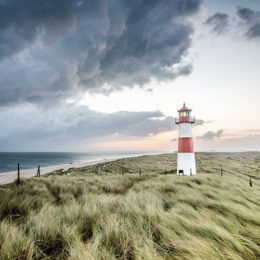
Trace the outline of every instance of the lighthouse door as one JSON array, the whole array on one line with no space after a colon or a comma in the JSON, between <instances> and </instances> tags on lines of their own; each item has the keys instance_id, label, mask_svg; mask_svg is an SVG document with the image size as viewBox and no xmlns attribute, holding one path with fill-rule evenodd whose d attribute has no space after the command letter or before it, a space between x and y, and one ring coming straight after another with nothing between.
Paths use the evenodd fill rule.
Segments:
<instances>
[{"instance_id":1,"label":"lighthouse door","mask_svg":"<svg viewBox=\"0 0 260 260\"><path fill-rule=\"evenodd\" d=\"M184 174L183 170L179 170L179 175L183 175Z\"/></svg>"}]
</instances>

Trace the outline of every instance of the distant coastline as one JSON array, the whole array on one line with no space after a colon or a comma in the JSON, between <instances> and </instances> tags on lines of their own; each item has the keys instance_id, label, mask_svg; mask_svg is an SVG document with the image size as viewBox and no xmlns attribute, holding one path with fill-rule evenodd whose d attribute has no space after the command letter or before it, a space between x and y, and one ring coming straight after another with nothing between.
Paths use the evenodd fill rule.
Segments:
<instances>
[{"instance_id":1,"label":"distant coastline","mask_svg":"<svg viewBox=\"0 0 260 260\"><path fill-rule=\"evenodd\" d=\"M46 167L61 165L68 165L66 164L74 165L79 163L83 163L102 160L106 159L110 160L111 159L121 158L132 157L138 156L146 154L157 154L161 152L140 152L136 151L132 152L127 151L125 152L109 152L91 153L77 152L79 153L71 152L0 152L0 174L13 172L17 170L17 165L19 162L22 170L36 169L40 164L41 168Z\"/></svg>"},{"instance_id":2,"label":"distant coastline","mask_svg":"<svg viewBox=\"0 0 260 260\"><path fill-rule=\"evenodd\" d=\"M78 161L60 164L50 165L38 164L41 166L40 171L41 175L43 175L55 171L63 169L63 170L67 170L71 168L79 168L106 162L114 161L119 159L123 159L145 155L150 155L159 154L158 152L134 153L129 152L115 153L90 154L84 153L36 153L38 152L32 153L24 153L0 153L0 158L3 161L3 155L1 158L1 155L6 154L4 155L10 154L14 155L17 154L29 156L33 156L38 155L38 160L43 159L39 157L45 155L51 156L56 155L56 156L67 155L80 155L81 161L77 158ZM6 184L14 182L17 178L17 169L10 171L1 171L0 167L0 184ZM34 164L34 167L29 168L25 168L21 167L20 174L21 178L30 178L36 176L37 170L37 164ZM17 162L22 163L19 165L23 166L22 162L18 158L14 156L13 165L17 167ZM99 159L94 159L96 157ZM84 162L84 158L86 158ZM42 160L45 164L44 160Z\"/></svg>"},{"instance_id":3,"label":"distant coastline","mask_svg":"<svg viewBox=\"0 0 260 260\"><path fill-rule=\"evenodd\" d=\"M59 169L67 170L71 168L79 168L87 166L94 165L99 163L113 161L118 159L116 158L114 159L104 159L95 161L91 161L78 163L58 165L50 166L41 168L40 172L42 176L43 175L54 171L61 170ZM5 172L0 174L0 185L2 184L6 184L14 182L17 178L17 171L13 171L11 172ZM36 176L37 170L37 168L35 168L31 169L21 170L20 173L21 178L30 178Z\"/></svg>"}]
</instances>

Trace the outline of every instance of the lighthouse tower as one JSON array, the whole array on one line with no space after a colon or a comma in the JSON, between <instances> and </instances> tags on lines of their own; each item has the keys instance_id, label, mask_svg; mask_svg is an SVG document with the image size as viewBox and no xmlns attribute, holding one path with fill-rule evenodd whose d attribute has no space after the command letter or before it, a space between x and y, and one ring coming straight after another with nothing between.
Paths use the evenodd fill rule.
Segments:
<instances>
[{"instance_id":1,"label":"lighthouse tower","mask_svg":"<svg viewBox=\"0 0 260 260\"><path fill-rule=\"evenodd\" d=\"M178 124L179 128L178 148L177 165L177 174L180 175L186 175L190 176L196 174L196 170L195 157L193 148L192 131L192 124L195 123L195 118L191 116L191 112L192 110L186 107L184 102L182 109L178 110L179 116L180 117L175 119L175 123Z\"/></svg>"}]
</instances>

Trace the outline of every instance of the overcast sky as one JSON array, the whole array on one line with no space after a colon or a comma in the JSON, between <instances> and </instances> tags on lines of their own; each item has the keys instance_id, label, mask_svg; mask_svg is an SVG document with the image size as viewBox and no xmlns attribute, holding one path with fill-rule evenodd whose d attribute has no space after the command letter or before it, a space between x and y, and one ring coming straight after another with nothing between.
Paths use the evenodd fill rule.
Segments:
<instances>
[{"instance_id":1,"label":"overcast sky","mask_svg":"<svg viewBox=\"0 0 260 260\"><path fill-rule=\"evenodd\" d=\"M192 113L198 121L193 128L195 151L207 150L228 151L260 150L260 0L155 0L0 0L0 151L113 151L117 150L168 151L176 151L178 133L174 118L184 102L193 109Z\"/></svg>"}]
</instances>

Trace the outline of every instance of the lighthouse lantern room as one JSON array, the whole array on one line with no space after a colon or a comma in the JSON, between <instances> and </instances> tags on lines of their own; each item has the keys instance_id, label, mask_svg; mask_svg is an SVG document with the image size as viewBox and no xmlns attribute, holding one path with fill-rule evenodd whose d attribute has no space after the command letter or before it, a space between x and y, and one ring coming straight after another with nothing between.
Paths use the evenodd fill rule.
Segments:
<instances>
[{"instance_id":1,"label":"lighthouse lantern room","mask_svg":"<svg viewBox=\"0 0 260 260\"><path fill-rule=\"evenodd\" d=\"M178 110L179 116L179 117L175 119L175 123L178 124L179 128L178 146L177 167L177 175L186 175L191 176L196 174L196 170L195 157L193 148L192 129L192 124L195 123L195 118L191 116L191 112L192 110L186 107L184 102L182 109Z\"/></svg>"}]
</instances>

